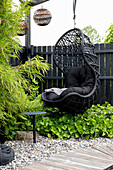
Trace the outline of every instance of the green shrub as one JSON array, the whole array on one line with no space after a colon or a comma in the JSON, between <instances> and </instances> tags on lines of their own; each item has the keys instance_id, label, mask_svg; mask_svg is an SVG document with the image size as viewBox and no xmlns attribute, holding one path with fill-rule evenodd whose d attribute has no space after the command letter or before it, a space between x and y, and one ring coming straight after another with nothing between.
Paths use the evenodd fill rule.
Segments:
<instances>
[{"instance_id":1,"label":"green shrub","mask_svg":"<svg viewBox=\"0 0 113 170\"><path fill-rule=\"evenodd\" d=\"M112 138L113 136L113 108L110 104L106 102L106 103L101 106L100 104L94 105L83 114L73 115L65 113L60 113L60 115L57 111L53 113L49 113L48 115L38 117L36 125L37 129L37 130L40 134L45 135L49 137L55 137L67 139L70 138L74 138L85 137L86 139L100 137L107 137Z\"/></svg>"},{"instance_id":2,"label":"green shrub","mask_svg":"<svg viewBox=\"0 0 113 170\"><path fill-rule=\"evenodd\" d=\"M49 68L50 68L46 61L41 57L37 56L31 59L24 64L15 67L11 67L9 63L9 57L18 57L19 50L21 49L20 46L21 43L18 38L17 34L19 30L21 27L20 21L24 19L25 20L27 15L29 14L29 8L27 4L30 0L26 0L26 2L19 5L18 6L13 3L12 0L2 0L0 3L0 17L1 21L0 28L0 143L2 138L1 135L6 137L8 139L13 139L18 128L23 127L23 129L29 129L29 127L33 127L27 119L27 117L21 115L22 112L31 111L35 111L42 107L42 104L38 104L40 103L40 98L38 90L38 82L35 81L35 77L41 80L42 74L42 73L46 73ZM24 121L27 120L27 122ZM29 91L29 96L28 94Z\"/></svg>"}]
</instances>

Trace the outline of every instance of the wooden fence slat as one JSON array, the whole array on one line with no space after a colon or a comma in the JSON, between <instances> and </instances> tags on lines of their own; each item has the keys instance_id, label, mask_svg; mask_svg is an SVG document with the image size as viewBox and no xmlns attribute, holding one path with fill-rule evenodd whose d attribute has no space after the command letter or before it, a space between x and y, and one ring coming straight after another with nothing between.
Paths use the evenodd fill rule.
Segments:
<instances>
[{"instance_id":1,"label":"wooden fence slat","mask_svg":"<svg viewBox=\"0 0 113 170\"><path fill-rule=\"evenodd\" d=\"M111 101L110 102L112 105L113 107L113 79L111 79ZM111 76L113 76L113 53L111 53L111 66L110 64L111 68ZM113 42L111 45L111 49L113 49Z\"/></svg>"},{"instance_id":2,"label":"wooden fence slat","mask_svg":"<svg viewBox=\"0 0 113 170\"><path fill-rule=\"evenodd\" d=\"M41 55L42 50L43 51L41 46L36 47L38 46L35 47L34 45L34 55L38 55L43 57L43 55ZM44 85L44 82L39 81L39 91L40 93L44 90L44 86L43 88Z\"/></svg>"},{"instance_id":3,"label":"wooden fence slat","mask_svg":"<svg viewBox=\"0 0 113 170\"><path fill-rule=\"evenodd\" d=\"M52 66L53 64L53 56L52 58L50 54L48 54L48 64L49 62ZM51 82L53 82L52 79L49 79L48 82L48 88L51 88L53 83ZM48 72L48 76L51 77L53 74L53 70L51 68ZM48 46L47 51L47 52L51 52L51 46Z\"/></svg>"},{"instance_id":4,"label":"wooden fence slat","mask_svg":"<svg viewBox=\"0 0 113 170\"><path fill-rule=\"evenodd\" d=\"M98 92L99 96L98 94L97 97L96 103L100 103L100 89L99 87ZM97 59L96 64L99 65L100 65L100 59L99 61L100 56L99 52L97 55ZM99 43L98 45L97 43L95 46L95 51L99 51L100 47ZM98 72L100 72L100 68L99 66ZM100 83L100 82L99 81L99 83Z\"/></svg>"},{"instance_id":5,"label":"wooden fence slat","mask_svg":"<svg viewBox=\"0 0 113 170\"><path fill-rule=\"evenodd\" d=\"M57 81L58 75L58 68L55 63L53 59L53 62L53 76L57 78L55 79L53 79L53 87L58 87L58 79ZM52 58L53 58L53 54L52 53ZM54 47L53 48L54 50Z\"/></svg>"},{"instance_id":6,"label":"wooden fence slat","mask_svg":"<svg viewBox=\"0 0 113 170\"><path fill-rule=\"evenodd\" d=\"M58 79L58 87L61 88L62 88L62 80ZM58 76L62 77L62 74L60 70L58 68Z\"/></svg>"},{"instance_id":7,"label":"wooden fence slat","mask_svg":"<svg viewBox=\"0 0 113 170\"><path fill-rule=\"evenodd\" d=\"M110 53L107 53L106 56L106 76L110 76ZM106 101L110 102L110 97L111 99L110 94L110 80L107 80L106 78ZM106 49L109 50L110 50L110 44L106 44Z\"/></svg>"},{"instance_id":8,"label":"wooden fence slat","mask_svg":"<svg viewBox=\"0 0 113 170\"><path fill-rule=\"evenodd\" d=\"M100 80L100 104L103 104L105 100L105 90L104 92L105 84L105 80ZM100 75L103 76L104 76L104 54L102 54L104 53L100 54ZM104 44L100 44L100 50L103 50L104 48Z\"/></svg>"},{"instance_id":9,"label":"wooden fence slat","mask_svg":"<svg viewBox=\"0 0 113 170\"><path fill-rule=\"evenodd\" d=\"M42 55L45 61L46 60L48 63L48 58L46 54L46 50L46 46L42 46L41 49L41 53L44 52L45 52L45 54L42 54ZM46 89L48 89L48 80L46 79L43 84L43 90Z\"/></svg>"}]
</instances>

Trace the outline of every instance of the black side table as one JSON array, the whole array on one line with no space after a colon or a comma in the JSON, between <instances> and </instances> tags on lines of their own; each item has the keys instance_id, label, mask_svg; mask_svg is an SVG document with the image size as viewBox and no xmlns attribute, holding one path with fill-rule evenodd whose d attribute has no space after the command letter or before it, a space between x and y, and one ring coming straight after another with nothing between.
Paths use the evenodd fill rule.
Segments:
<instances>
[{"instance_id":1,"label":"black side table","mask_svg":"<svg viewBox=\"0 0 113 170\"><path fill-rule=\"evenodd\" d=\"M46 112L37 111L35 112L25 112L21 114L28 115L32 115L33 117L33 142L36 143L36 139L35 126L35 115L45 114Z\"/></svg>"}]
</instances>

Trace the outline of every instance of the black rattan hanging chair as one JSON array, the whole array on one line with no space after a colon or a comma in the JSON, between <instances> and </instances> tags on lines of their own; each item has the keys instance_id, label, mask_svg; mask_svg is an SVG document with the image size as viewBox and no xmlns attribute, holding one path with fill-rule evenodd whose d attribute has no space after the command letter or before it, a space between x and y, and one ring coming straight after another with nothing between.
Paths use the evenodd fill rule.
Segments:
<instances>
[{"instance_id":1,"label":"black rattan hanging chair","mask_svg":"<svg viewBox=\"0 0 113 170\"><path fill-rule=\"evenodd\" d=\"M63 34L57 42L54 48L53 53L54 61L55 63L63 74L66 80L66 85L67 89L62 92L58 97L54 96L53 93L49 92L43 92L42 95L42 99L46 105L52 107L56 107L63 111L75 113L82 113L93 104L95 104L96 98L98 91L98 78L99 74L98 72L97 57L94 52L94 46L90 41L90 40L80 29L76 28L74 28ZM51 98L47 97L51 94L52 94L53 98Z\"/></svg>"},{"instance_id":2,"label":"black rattan hanging chair","mask_svg":"<svg viewBox=\"0 0 113 170\"><path fill-rule=\"evenodd\" d=\"M98 78L99 74L98 72L97 57L94 52L94 46L90 41L90 40L80 29L76 28L75 28L68 31L60 37L55 46L53 52L54 61L58 68L63 74L66 80L66 89L59 96L54 94L53 92L43 92L42 95L42 99L46 105L52 107L56 107L60 109L62 111L73 113L82 113L93 104L95 104L96 99L98 91ZM52 97L49 96L51 95Z\"/></svg>"},{"instance_id":3,"label":"black rattan hanging chair","mask_svg":"<svg viewBox=\"0 0 113 170\"><path fill-rule=\"evenodd\" d=\"M94 46L91 42L88 36L85 35L80 29L76 28L75 28L68 31L61 36L57 42L54 48L53 53L54 62L62 73L65 78L66 82L66 86L65 84L66 89L61 89L61 93L58 95L53 89L47 90L45 90L47 91L42 93L42 99L46 105L52 107L56 107L65 112L77 114L75 113L82 113L87 109L93 104L95 104L97 95L98 93L98 83L99 85L98 78L99 74L98 72L97 57L94 52ZM74 24L75 26L75 14L76 0L73 0Z\"/></svg>"}]
</instances>

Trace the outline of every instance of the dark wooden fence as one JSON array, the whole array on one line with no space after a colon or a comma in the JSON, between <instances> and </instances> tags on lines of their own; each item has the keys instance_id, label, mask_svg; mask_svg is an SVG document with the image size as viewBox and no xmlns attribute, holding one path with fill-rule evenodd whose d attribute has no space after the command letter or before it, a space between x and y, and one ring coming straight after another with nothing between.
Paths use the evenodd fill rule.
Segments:
<instances>
[{"instance_id":1,"label":"dark wooden fence","mask_svg":"<svg viewBox=\"0 0 113 170\"><path fill-rule=\"evenodd\" d=\"M113 105L113 44L96 44L95 47L95 53L97 54L98 58L97 62L99 65L99 70L100 74L99 79L99 91L97 99L97 103L103 104L106 100L107 101ZM39 55L43 57L48 63L52 64L53 68L48 71L48 72L44 77L44 82L40 82L40 93L41 93L46 89L53 87L57 87L62 88L64 84L64 78L62 74L56 66L53 61L53 46L41 46L35 47L37 46L32 46L31 49L31 56ZM14 59L10 60L10 62L12 65L16 65L20 63L20 61L25 61L26 59L24 52L21 56L20 54L20 58L15 60Z\"/></svg>"},{"instance_id":2,"label":"dark wooden fence","mask_svg":"<svg viewBox=\"0 0 113 170\"><path fill-rule=\"evenodd\" d=\"M97 102L98 103L102 104L103 103L106 101L107 101L113 105L113 44L98 44L96 45L95 46L95 51L98 57L98 61L97 61L99 65L99 70L100 74L99 78L100 82L99 80L100 85L99 88L99 92Z\"/></svg>"}]
</instances>

